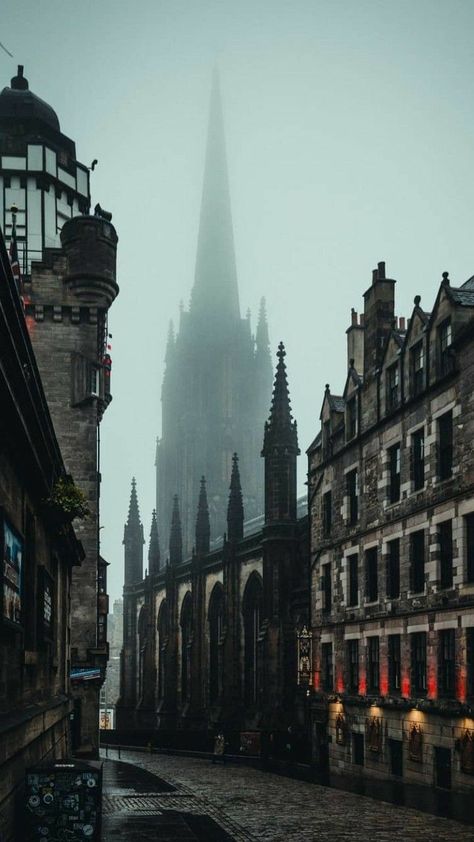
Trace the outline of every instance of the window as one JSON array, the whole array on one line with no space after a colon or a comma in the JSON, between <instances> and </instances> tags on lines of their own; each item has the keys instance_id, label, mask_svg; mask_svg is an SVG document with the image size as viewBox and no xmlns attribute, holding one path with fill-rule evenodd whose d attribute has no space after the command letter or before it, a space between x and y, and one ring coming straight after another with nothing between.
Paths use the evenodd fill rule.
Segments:
<instances>
[{"instance_id":1,"label":"window","mask_svg":"<svg viewBox=\"0 0 474 842\"><path fill-rule=\"evenodd\" d=\"M388 412L396 408L399 403L399 369L398 362L386 369L386 406Z\"/></svg>"},{"instance_id":2,"label":"window","mask_svg":"<svg viewBox=\"0 0 474 842\"><path fill-rule=\"evenodd\" d=\"M259 639L262 614L263 588L259 578L254 573L247 584L243 602L244 630L244 679L245 701L250 704L256 704L258 700L260 675Z\"/></svg>"},{"instance_id":3,"label":"window","mask_svg":"<svg viewBox=\"0 0 474 842\"><path fill-rule=\"evenodd\" d=\"M166 690L167 658L167 652L169 632L168 610L166 601L163 601L160 607L158 618L158 648L159 654L158 677L158 699L164 699Z\"/></svg>"},{"instance_id":4,"label":"window","mask_svg":"<svg viewBox=\"0 0 474 842\"><path fill-rule=\"evenodd\" d=\"M222 677L223 669L222 650L224 618L224 596L222 587L219 583L214 586L209 603L209 696L211 704L218 700L222 690Z\"/></svg>"},{"instance_id":5,"label":"window","mask_svg":"<svg viewBox=\"0 0 474 842\"><path fill-rule=\"evenodd\" d=\"M90 382L89 387L90 395L94 397L100 397L100 367L91 363L89 375L90 377Z\"/></svg>"},{"instance_id":6,"label":"window","mask_svg":"<svg viewBox=\"0 0 474 842\"><path fill-rule=\"evenodd\" d=\"M474 583L474 512L465 516L466 553L467 571L466 569L467 582Z\"/></svg>"},{"instance_id":7,"label":"window","mask_svg":"<svg viewBox=\"0 0 474 842\"><path fill-rule=\"evenodd\" d=\"M452 521L448 520L439 524L440 565L440 588L451 588L453 585L453 561L452 538Z\"/></svg>"},{"instance_id":8,"label":"window","mask_svg":"<svg viewBox=\"0 0 474 842\"><path fill-rule=\"evenodd\" d=\"M401 681L401 672L400 668L401 654L401 640L400 635L388 635L388 667L389 689L389 693L396 693L400 691Z\"/></svg>"},{"instance_id":9,"label":"window","mask_svg":"<svg viewBox=\"0 0 474 842\"><path fill-rule=\"evenodd\" d=\"M440 696L455 698L455 629L448 629L439 632L438 659L438 687Z\"/></svg>"},{"instance_id":10,"label":"window","mask_svg":"<svg viewBox=\"0 0 474 842\"><path fill-rule=\"evenodd\" d=\"M357 694L359 689L359 641L355 639L353 640L348 640L346 644L347 662L347 686L348 692Z\"/></svg>"},{"instance_id":11,"label":"window","mask_svg":"<svg viewBox=\"0 0 474 842\"><path fill-rule=\"evenodd\" d=\"M388 543L387 566L387 583L386 594L389 599L397 599L400 595L400 542L398 538Z\"/></svg>"},{"instance_id":12,"label":"window","mask_svg":"<svg viewBox=\"0 0 474 842\"><path fill-rule=\"evenodd\" d=\"M412 678L412 691L418 694L426 693L426 632L420 632L411 634L411 656Z\"/></svg>"},{"instance_id":13,"label":"window","mask_svg":"<svg viewBox=\"0 0 474 842\"><path fill-rule=\"evenodd\" d=\"M348 574L349 578L348 595L348 607L357 606L359 602L358 567L358 554L355 554L348 557Z\"/></svg>"},{"instance_id":14,"label":"window","mask_svg":"<svg viewBox=\"0 0 474 842\"><path fill-rule=\"evenodd\" d=\"M346 441L354 438L357 432L357 408L356 399L357 398L353 397L347 401L346 410Z\"/></svg>"},{"instance_id":15,"label":"window","mask_svg":"<svg viewBox=\"0 0 474 842\"><path fill-rule=\"evenodd\" d=\"M332 643L323 643L321 647L322 673L322 687L325 692L333 692L333 672L332 649Z\"/></svg>"},{"instance_id":16,"label":"window","mask_svg":"<svg viewBox=\"0 0 474 842\"><path fill-rule=\"evenodd\" d=\"M401 456L400 449L400 443L399 443L388 449L389 475L389 499L390 503L394 503L400 500L400 460Z\"/></svg>"},{"instance_id":17,"label":"window","mask_svg":"<svg viewBox=\"0 0 474 842\"><path fill-rule=\"evenodd\" d=\"M466 628L466 657L467 679L467 694L469 698L474 698L474 628Z\"/></svg>"},{"instance_id":18,"label":"window","mask_svg":"<svg viewBox=\"0 0 474 842\"><path fill-rule=\"evenodd\" d=\"M412 384L412 393L414 396L418 395L422 392L424 385L424 353L423 342L421 341L411 349L411 362Z\"/></svg>"},{"instance_id":19,"label":"window","mask_svg":"<svg viewBox=\"0 0 474 842\"><path fill-rule=\"evenodd\" d=\"M379 637L373 636L368 638L367 655L367 666L368 670L367 679L368 682L367 687L369 693L377 693L379 689Z\"/></svg>"},{"instance_id":20,"label":"window","mask_svg":"<svg viewBox=\"0 0 474 842\"><path fill-rule=\"evenodd\" d=\"M420 593L424 591L425 587L425 558L424 529L410 534L410 562L411 588L414 593Z\"/></svg>"},{"instance_id":21,"label":"window","mask_svg":"<svg viewBox=\"0 0 474 842\"><path fill-rule=\"evenodd\" d=\"M413 490L419 490L423 488L425 479L424 474L424 428L421 428L412 435L412 466Z\"/></svg>"},{"instance_id":22,"label":"window","mask_svg":"<svg viewBox=\"0 0 474 842\"><path fill-rule=\"evenodd\" d=\"M349 524L354 525L358 519L358 498L359 494L358 481L358 475L357 468L347 473L346 478L346 491L348 499L349 510L348 514Z\"/></svg>"},{"instance_id":23,"label":"window","mask_svg":"<svg viewBox=\"0 0 474 842\"><path fill-rule=\"evenodd\" d=\"M446 374L453 370L453 358L451 349L452 339L452 331L450 319L447 319L438 326L438 342L439 364L439 374L442 375Z\"/></svg>"},{"instance_id":24,"label":"window","mask_svg":"<svg viewBox=\"0 0 474 842\"><path fill-rule=\"evenodd\" d=\"M323 537L329 537L331 532L332 522L332 495L330 490L323 495Z\"/></svg>"},{"instance_id":25,"label":"window","mask_svg":"<svg viewBox=\"0 0 474 842\"><path fill-rule=\"evenodd\" d=\"M323 602L323 611L328 612L331 610L332 604L332 593L331 570L331 565L332 564L328 563L322 566L323 575L322 578Z\"/></svg>"},{"instance_id":26,"label":"window","mask_svg":"<svg viewBox=\"0 0 474 842\"><path fill-rule=\"evenodd\" d=\"M453 436L452 413L451 411L441 416L438 420L438 440L439 454L438 473L440 481L452 477L453 450Z\"/></svg>"},{"instance_id":27,"label":"window","mask_svg":"<svg viewBox=\"0 0 474 842\"><path fill-rule=\"evenodd\" d=\"M378 556L377 547L369 548L365 553L366 592L366 602L375 602L378 598Z\"/></svg>"}]
</instances>

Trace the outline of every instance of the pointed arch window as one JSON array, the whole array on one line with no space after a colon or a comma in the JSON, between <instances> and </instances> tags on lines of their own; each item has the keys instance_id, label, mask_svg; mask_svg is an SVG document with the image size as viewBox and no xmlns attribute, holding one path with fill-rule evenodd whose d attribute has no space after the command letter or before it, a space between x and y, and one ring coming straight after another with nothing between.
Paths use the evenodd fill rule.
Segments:
<instances>
[{"instance_id":1,"label":"pointed arch window","mask_svg":"<svg viewBox=\"0 0 474 842\"><path fill-rule=\"evenodd\" d=\"M244 638L244 687L245 703L250 704L256 704L258 700L258 694L260 678L259 638L262 618L263 600L263 587L259 575L253 574L248 581L245 591L243 603Z\"/></svg>"},{"instance_id":2,"label":"pointed arch window","mask_svg":"<svg viewBox=\"0 0 474 842\"><path fill-rule=\"evenodd\" d=\"M184 598L181 611L180 628L181 626L181 699L183 704L190 700L191 688L191 660L192 638L192 599L189 591Z\"/></svg>"},{"instance_id":3,"label":"pointed arch window","mask_svg":"<svg viewBox=\"0 0 474 842\"><path fill-rule=\"evenodd\" d=\"M210 703L216 703L219 699L222 693L223 683L223 650L224 612L224 594L222 586L218 582L215 586L212 592L209 605L209 693Z\"/></svg>"},{"instance_id":4,"label":"pointed arch window","mask_svg":"<svg viewBox=\"0 0 474 842\"><path fill-rule=\"evenodd\" d=\"M167 653L169 634L169 624L168 607L166 601L163 601L160 607L157 624L158 638L158 699L161 700L165 697L167 659Z\"/></svg>"}]
</instances>

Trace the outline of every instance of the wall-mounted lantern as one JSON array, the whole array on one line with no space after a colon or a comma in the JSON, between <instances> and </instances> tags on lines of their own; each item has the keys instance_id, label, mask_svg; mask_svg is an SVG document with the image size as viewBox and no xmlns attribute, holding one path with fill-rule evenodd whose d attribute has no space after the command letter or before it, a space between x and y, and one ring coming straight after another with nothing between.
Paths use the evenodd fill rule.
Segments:
<instances>
[{"instance_id":1,"label":"wall-mounted lantern","mask_svg":"<svg viewBox=\"0 0 474 842\"><path fill-rule=\"evenodd\" d=\"M302 629L297 631L297 685L303 687L311 687L312 663L312 633L305 625Z\"/></svg>"}]
</instances>

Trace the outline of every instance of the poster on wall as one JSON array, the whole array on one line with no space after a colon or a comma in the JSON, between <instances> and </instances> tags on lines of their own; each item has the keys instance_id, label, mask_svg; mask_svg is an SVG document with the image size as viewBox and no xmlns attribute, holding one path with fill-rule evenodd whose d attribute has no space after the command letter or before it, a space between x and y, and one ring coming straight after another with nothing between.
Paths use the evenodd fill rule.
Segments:
<instances>
[{"instance_id":1,"label":"poster on wall","mask_svg":"<svg viewBox=\"0 0 474 842\"><path fill-rule=\"evenodd\" d=\"M2 515L3 555L3 608L2 615L4 620L16 627L20 626L22 622L21 611L22 572L23 558L23 540L10 523L6 517Z\"/></svg>"}]
</instances>

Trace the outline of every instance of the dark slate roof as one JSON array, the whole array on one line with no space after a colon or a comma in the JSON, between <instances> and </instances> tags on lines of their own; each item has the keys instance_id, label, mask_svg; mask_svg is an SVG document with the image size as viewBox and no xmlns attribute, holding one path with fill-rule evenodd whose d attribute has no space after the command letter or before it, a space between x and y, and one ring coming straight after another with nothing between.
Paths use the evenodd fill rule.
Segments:
<instances>
[{"instance_id":1,"label":"dark slate roof","mask_svg":"<svg viewBox=\"0 0 474 842\"><path fill-rule=\"evenodd\" d=\"M464 284L461 288L457 289L450 288L449 290L452 300L456 303L462 306L474 306L474 286L466 288Z\"/></svg>"},{"instance_id":2,"label":"dark slate roof","mask_svg":"<svg viewBox=\"0 0 474 842\"><path fill-rule=\"evenodd\" d=\"M474 290L474 275L461 285L461 289L468 290Z\"/></svg>"},{"instance_id":3,"label":"dark slate roof","mask_svg":"<svg viewBox=\"0 0 474 842\"><path fill-rule=\"evenodd\" d=\"M322 442L322 433L323 432L319 431L312 443L310 445L306 452L308 454L312 452L320 447Z\"/></svg>"},{"instance_id":4,"label":"dark slate roof","mask_svg":"<svg viewBox=\"0 0 474 842\"><path fill-rule=\"evenodd\" d=\"M335 411L342 414L345 410L345 399L341 396L337 396L329 394L328 398L331 410Z\"/></svg>"}]
</instances>

